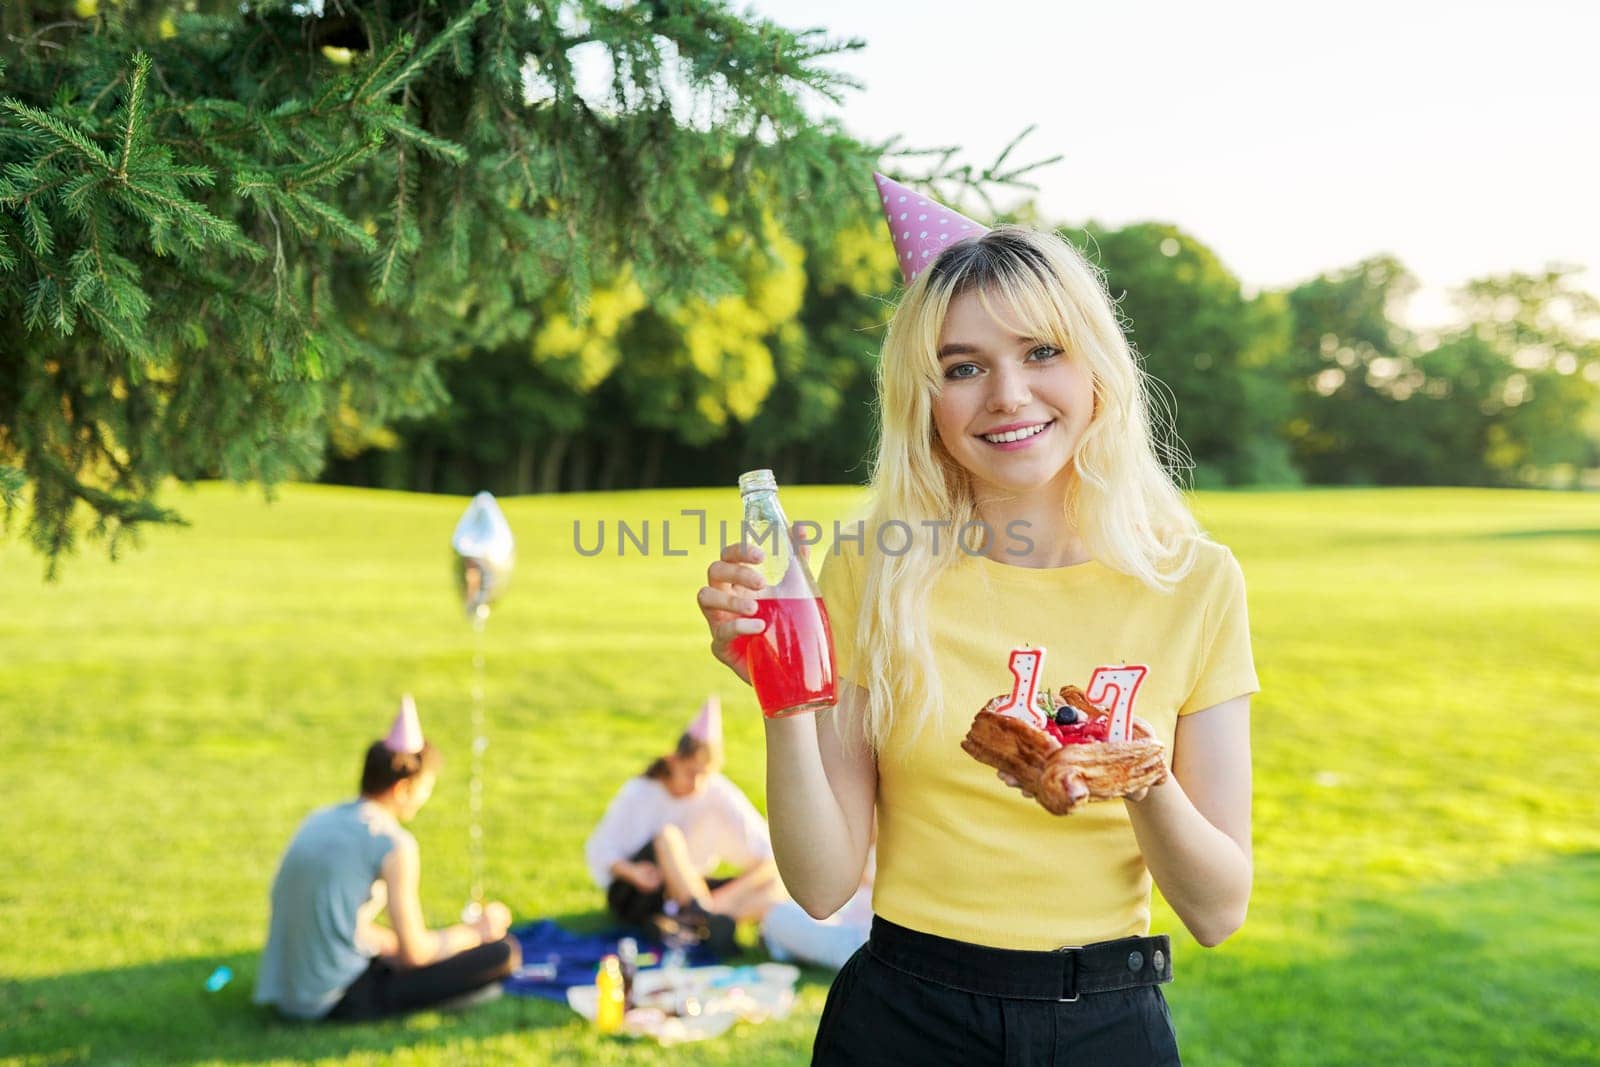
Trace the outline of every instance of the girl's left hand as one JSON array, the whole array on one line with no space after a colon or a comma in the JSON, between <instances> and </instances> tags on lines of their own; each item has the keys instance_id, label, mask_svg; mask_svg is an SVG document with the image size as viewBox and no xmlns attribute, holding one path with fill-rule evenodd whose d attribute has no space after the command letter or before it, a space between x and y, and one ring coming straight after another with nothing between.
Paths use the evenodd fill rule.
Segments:
<instances>
[{"instance_id":1,"label":"girl's left hand","mask_svg":"<svg viewBox=\"0 0 1600 1067\"><path fill-rule=\"evenodd\" d=\"M1137 716L1133 716L1133 734L1135 738L1156 738L1154 728L1145 720ZM1146 786L1126 795L1122 798L1129 802L1136 803L1144 800L1148 796L1151 786ZM1162 757L1165 761L1167 751L1163 747ZM1166 771L1170 775L1170 767Z\"/></svg>"},{"instance_id":2,"label":"girl's left hand","mask_svg":"<svg viewBox=\"0 0 1600 1067\"><path fill-rule=\"evenodd\" d=\"M1003 771L998 771L997 776L1002 783L1009 787L1018 789L1026 799L1033 799L1033 794L1022 788L1017 779Z\"/></svg>"},{"instance_id":3,"label":"girl's left hand","mask_svg":"<svg viewBox=\"0 0 1600 1067\"><path fill-rule=\"evenodd\" d=\"M999 771L996 776L1008 787L1016 788L1025 798L1032 799L1034 795L1026 789L1012 776L1003 771ZM1086 799L1089 791L1074 777L1070 788L1070 795L1075 802ZM1137 803L1145 799L1149 792L1150 787L1146 786L1126 795L1124 799L1128 801Z\"/></svg>"},{"instance_id":4,"label":"girl's left hand","mask_svg":"<svg viewBox=\"0 0 1600 1067\"><path fill-rule=\"evenodd\" d=\"M1150 723L1136 715L1133 719L1133 737L1138 738L1153 738L1157 735ZM1075 774L1069 780L1069 795L1075 803L1085 799L1090 795L1087 788ZM1026 798L1033 799L1034 794L1021 786L1017 779L1003 771L998 771L997 776L1007 787L1016 788ZM1145 799L1149 792L1150 787L1146 786L1125 795L1123 799L1136 803Z\"/></svg>"},{"instance_id":5,"label":"girl's left hand","mask_svg":"<svg viewBox=\"0 0 1600 1067\"><path fill-rule=\"evenodd\" d=\"M1069 781L1069 795L1074 802L1085 800L1088 796L1088 788L1074 775ZM998 771L997 776L1003 783L1009 787L1017 789L1025 798L1034 799L1034 794L1021 785L1019 781L1004 771Z\"/></svg>"}]
</instances>

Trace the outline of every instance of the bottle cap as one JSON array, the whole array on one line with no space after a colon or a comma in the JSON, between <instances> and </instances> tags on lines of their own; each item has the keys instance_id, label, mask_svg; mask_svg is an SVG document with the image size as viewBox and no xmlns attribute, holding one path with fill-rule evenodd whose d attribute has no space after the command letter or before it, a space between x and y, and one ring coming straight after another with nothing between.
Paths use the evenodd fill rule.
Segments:
<instances>
[{"instance_id":1,"label":"bottle cap","mask_svg":"<svg viewBox=\"0 0 1600 1067\"><path fill-rule=\"evenodd\" d=\"M759 469L743 473L739 479L739 488L742 494L766 490L776 490L777 486L773 471L769 469Z\"/></svg>"}]
</instances>

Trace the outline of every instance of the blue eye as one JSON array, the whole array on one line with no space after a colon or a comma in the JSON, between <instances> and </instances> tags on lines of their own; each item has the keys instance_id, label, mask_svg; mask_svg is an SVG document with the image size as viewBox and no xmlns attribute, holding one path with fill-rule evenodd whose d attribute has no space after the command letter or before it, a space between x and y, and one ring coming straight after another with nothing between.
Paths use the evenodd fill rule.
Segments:
<instances>
[{"instance_id":1,"label":"blue eye","mask_svg":"<svg viewBox=\"0 0 1600 1067\"><path fill-rule=\"evenodd\" d=\"M1061 350L1051 345L1041 345L1031 350L1029 354L1030 358L1038 356L1042 359L1047 359L1057 355L1061 354Z\"/></svg>"},{"instance_id":2,"label":"blue eye","mask_svg":"<svg viewBox=\"0 0 1600 1067\"><path fill-rule=\"evenodd\" d=\"M975 364L967 363L963 363L950 368L945 375L946 379L951 380L959 380L969 378L974 376L978 369ZM969 369L975 374L965 374L957 372Z\"/></svg>"}]
</instances>

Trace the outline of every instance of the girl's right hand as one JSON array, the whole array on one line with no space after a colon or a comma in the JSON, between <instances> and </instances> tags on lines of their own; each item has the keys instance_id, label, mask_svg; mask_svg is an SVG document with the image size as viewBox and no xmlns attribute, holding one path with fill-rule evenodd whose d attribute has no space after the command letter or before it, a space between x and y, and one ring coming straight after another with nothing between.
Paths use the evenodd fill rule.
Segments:
<instances>
[{"instance_id":1,"label":"girl's right hand","mask_svg":"<svg viewBox=\"0 0 1600 1067\"><path fill-rule=\"evenodd\" d=\"M647 861L632 862L626 872L627 880L641 891L648 893L661 889L664 883L664 879L661 871L656 865Z\"/></svg>"},{"instance_id":2,"label":"girl's right hand","mask_svg":"<svg viewBox=\"0 0 1600 1067\"><path fill-rule=\"evenodd\" d=\"M511 923L511 914L508 907L503 902L491 901L483 907L481 914L473 925L485 943L499 940L505 936Z\"/></svg>"},{"instance_id":3,"label":"girl's right hand","mask_svg":"<svg viewBox=\"0 0 1600 1067\"><path fill-rule=\"evenodd\" d=\"M724 548L721 558L708 567L707 584L698 591L697 602L711 632L711 652L745 682L750 683L749 669L742 645L736 643L737 638L763 632L766 624L753 616L756 610L756 601L750 594L762 588L764 581L759 571L744 564L759 563L765 555L755 544L735 543Z\"/></svg>"}]
</instances>

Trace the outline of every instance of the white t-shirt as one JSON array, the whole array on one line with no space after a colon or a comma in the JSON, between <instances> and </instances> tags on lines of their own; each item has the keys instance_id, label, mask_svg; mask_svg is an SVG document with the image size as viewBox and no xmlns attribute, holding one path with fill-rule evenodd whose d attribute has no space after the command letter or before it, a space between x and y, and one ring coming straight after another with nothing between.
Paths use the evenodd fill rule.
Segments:
<instances>
[{"instance_id":1,"label":"white t-shirt","mask_svg":"<svg viewBox=\"0 0 1600 1067\"><path fill-rule=\"evenodd\" d=\"M667 825L675 825L684 835L692 862L702 875L711 873L723 860L743 869L773 857L767 823L739 788L721 774L711 774L700 791L688 797L673 797L660 781L642 776L627 780L612 800L600 822L585 843L585 858L595 885L605 890L613 880L610 868L618 860L629 860Z\"/></svg>"}]
</instances>

